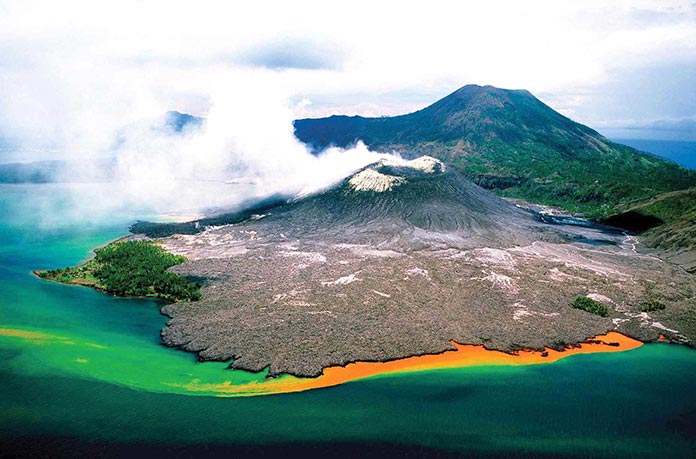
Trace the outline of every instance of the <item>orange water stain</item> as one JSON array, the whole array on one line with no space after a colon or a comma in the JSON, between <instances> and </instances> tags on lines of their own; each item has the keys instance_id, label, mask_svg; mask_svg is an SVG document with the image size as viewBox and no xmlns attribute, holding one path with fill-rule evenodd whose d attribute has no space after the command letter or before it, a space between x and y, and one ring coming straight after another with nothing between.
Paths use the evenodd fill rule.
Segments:
<instances>
[{"instance_id":1,"label":"orange water stain","mask_svg":"<svg viewBox=\"0 0 696 459\"><path fill-rule=\"evenodd\" d=\"M21 329L0 327L0 337L17 338L38 346L44 346L56 343L59 343L65 345L77 345L77 342L68 338L68 337L50 334L36 331Z\"/></svg>"},{"instance_id":2,"label":"orange water stain","mask_svg":"<svg viewBox=\"0 0 696 459\"><path fill-rule=\"evenodd\" d=\"M228 382L220 384L203 384L196 380L188 384L180 386L192 392L207 392L222 396L242 396L296 392L333 386L352 381L389 373L412 372L436 369L491 365L531 365L555 362L571 355L604 352L622 352L640 347L643 343L616 332L610 332L605 335L600 335L576 346L560 351L549 349L542 351L524 350L512 354L499 351L489 350L477 345L463 345L452 342L456 349L434 354L406 358L385 362L359 362L325 368L322 375L316 378L299 378L287 376L239 385Z\"/></svg>"},{"instance_id":3,"label":"orange water stain","mask_svg":"<svg viewBox=\"0 0 696 459\"><path fill-rule=\"evenodd\" d=\"M32 340L46 340L56 338L55 336L48 334L40 332L31 331L19 329L7 328L0 328L0 336L11 337Z\"/></svg>"}]
</instances>

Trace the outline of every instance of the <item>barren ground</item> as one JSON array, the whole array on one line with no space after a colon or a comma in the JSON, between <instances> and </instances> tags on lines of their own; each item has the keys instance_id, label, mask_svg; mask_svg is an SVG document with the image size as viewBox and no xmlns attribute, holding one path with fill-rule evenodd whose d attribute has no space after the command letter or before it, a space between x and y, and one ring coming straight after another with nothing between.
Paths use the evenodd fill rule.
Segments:
<instances>
[{"instance_id":1,"label":"barren ground","mask_svg":"<svg viewBox=\"0 0 696 459\"><path fill-rule=\"evenodd\" d=\"M201 359L231 360L231 367L255 371L269 367L271 376L283 373L315 377L326 367L356 361L382 361L452 349L451 341L507 351L523 348L563 348L613 330L647 342L663 337L691 345L696 339L696 277L649 254L640 253L640 239L591 227L543 224L528 213L472 187L467 194L467 218L455 216L453 225L445 218L457 212L456 207L423 211L428 215L408 214L408 226L389 212L398 206L380 200L378 217L371 215L362 221L346 220L342 207L340 220L327 221L327 228L303 215L324 205L323 197L238 224L214 227L193 235L174 235L160 240L168 251L188 257L189 261L172 269L176 272L205 279L202 302L168 304L162 311L172 318L161 332L164 343L198 353ZM609 317L602 317L571 308L571 300L583 294L608 305ZM390 189L383 186L379 196L398 197L408 189L410 177ZM668 305L664 311L640 312L641 303L651 297ZM481 214L492 215L490 222L469 210L488 201L499 208ZM417 209L430 209L427 203L417 202ZM331 206L345 197L331 196Z\"/></svg>"}]
</instances>

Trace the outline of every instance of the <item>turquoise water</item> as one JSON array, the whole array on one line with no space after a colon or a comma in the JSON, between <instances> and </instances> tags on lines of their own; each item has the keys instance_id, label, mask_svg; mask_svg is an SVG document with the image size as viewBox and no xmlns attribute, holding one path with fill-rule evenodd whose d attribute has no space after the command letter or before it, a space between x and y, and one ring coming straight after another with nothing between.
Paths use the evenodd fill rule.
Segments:
<instances>
[{"instance_id":1,"label":"turquoise water","mask_svg":"<svg viewBox=\"0 0 696 459\"><path fill-rule=\"evenodd\" d=\"M401 457L405 456L556 457L693 457L696 450L696 350L665 344L647 345L629 352L571 356L552 364L509 367L473 367L388 375L300 393L238 398L187 395L180 384L192 380L217 383L230 380L240 383L263 380L263 375L227 371L224 363L196 363L195 356L159 345L159 330L167 319L158 313L159 304L152 300L116 298L83 288L43 282L30 274L31 269L70 266L87 257L92 248L124 234L129 215L114 215L102 224L79 227L69 224L52 227L41 224L43 217L32 210L37 196L58 207L62 201L60 187L0 186L0 289L0 455L10 457L48 454L53 457L150 457L285 456L324 457L329 452L335 456Z\"/></svg>"}]
</instances>

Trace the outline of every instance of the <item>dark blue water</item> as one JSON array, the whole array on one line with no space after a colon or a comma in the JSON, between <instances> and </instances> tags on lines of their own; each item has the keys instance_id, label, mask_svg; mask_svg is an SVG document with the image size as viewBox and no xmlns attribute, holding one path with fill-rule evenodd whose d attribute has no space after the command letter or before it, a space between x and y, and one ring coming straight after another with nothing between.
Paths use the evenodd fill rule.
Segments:
<instances>
[{"instance_id":1,"label":"dark blue water","mask_svg":"<svg viewBox=\"0 0 696 459\"><path fill-rule=\"evenodd\" d=\"M630 146L644 152L648 152L663 157L679 164L687 168L696 169L696 142L692 141L678 141L656 140L634 139L612 139L613 141Z\"/></svg>"}]
</instances>

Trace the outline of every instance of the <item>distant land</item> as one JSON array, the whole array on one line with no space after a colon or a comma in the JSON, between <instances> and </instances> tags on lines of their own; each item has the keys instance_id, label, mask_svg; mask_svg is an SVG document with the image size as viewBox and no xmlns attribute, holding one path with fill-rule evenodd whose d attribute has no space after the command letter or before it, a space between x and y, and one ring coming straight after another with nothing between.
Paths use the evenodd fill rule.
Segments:
<instances>
[{"instance_id":1,"label":"distant land","mask_svg":"<svg viewBox=\"0 0 696 459\"><path fill-rule=\"evenodd\" d=\"M80 182L105 182L113 179L116 163L115 158L90 159L89 164L82 162L63 160L40 161L24 163L16 163L0 164L0 183L18 184L23 183L36 183L34 184L65 182L73 183ZM79 171L79 175L75 175L75 171Z\"/></svg>"},{"instance_id":2,"label":"distant land","mask_svg":"<svg viewBox=\"0 0 696 459\"><path fill-rule=\"evenodd\" d=\"M680 120L660 120L644 123L636 123L622 127L613 127L601 129L609 138L624 139L643 139L692 142L696 141L696 119L684 119Z\"/></svg>"},{"instance_id":3,"label":"distant land","mask_svg":"<svg viewBox=\"0 0 696 459\"><path fill-rule=\"evenodd\" d=\"M317 119L295 120L295 135L318 152L331 145L344 147L361 140L371 149L379 151L398 151L410 158L426 154L437 158L452 166L479 185L503 196L519 198L538 203L561 206L571 211L584 213L591 217L609 216L617 205L654 196L660 193L685 189L696 185L696 173L654 155L642 153L633 148L613 142L587 126L577 123L555 111L525 90L509 90L489 86L467 85L422 110L401 116L374 118L339 116Z\"/></svg>"},{"instance_id":4,"label":"distant land","mask_svg":"<svg viewBox=\"0 0 696 459\"><path fill-rule=\"evenodd\" d=\"M696 170L696 141L683 141L665 140L643 139L621 138L611 139L618 143L630 146L640 151L654 154L675 162L689 169Z\"/></svg>"}]
</instances>

